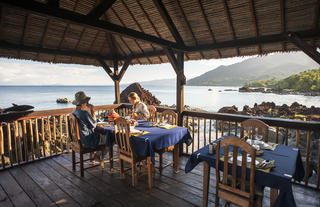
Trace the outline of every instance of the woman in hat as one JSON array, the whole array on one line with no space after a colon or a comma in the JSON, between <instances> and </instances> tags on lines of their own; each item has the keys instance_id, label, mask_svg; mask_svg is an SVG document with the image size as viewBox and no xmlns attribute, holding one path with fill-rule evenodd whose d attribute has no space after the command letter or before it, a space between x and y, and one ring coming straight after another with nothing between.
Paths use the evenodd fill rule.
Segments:
<instances>
[{"instance_id":1,"label":"woman in hat","mask_svg":"<svg viewBox=\"0 0 320 207\"><path fill-rule=\"evenodd\" d=\"M142 102L141 101L139 97L136 92L131 92L128 96L129 103L130 102L133 106L133 112L132 116L135 118L145 119L145 120L149 118L150 114L146 105Z\"/></svg>"},{"instance_id":2,"label":"woman in hat","mask_svg":"<svg viewBox=\"0 0 320 207\"><path fill-rule=\"evenodd\" d=\"M100 127L97 127L97 123L94 118L94 114L93 105L89 104L89 101L91 97L86 96L86 94L82 91L80 91L75 94L75 100L71 103L77 106L75 111L71 113L76 117L78 121L80 137L82 144L89 148L96 148L100 141L100 136L96 133L105 134L105 129ZM90 112L89 114L88 109L88 107Z\"/></svg>"}]
</instances>

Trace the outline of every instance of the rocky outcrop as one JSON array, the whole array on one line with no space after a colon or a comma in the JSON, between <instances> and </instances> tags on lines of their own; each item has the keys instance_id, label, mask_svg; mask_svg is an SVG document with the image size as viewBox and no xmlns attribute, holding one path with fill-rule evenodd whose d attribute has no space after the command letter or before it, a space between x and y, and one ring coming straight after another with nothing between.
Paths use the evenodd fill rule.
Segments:
<instances>
[{"instance_id":1,"label":"rocky outcrop","mask_svg":"<svg viewBox=\"0 0 320 207\"><path fill-rule=\"evenodd\" d=\"M59 98L55 101L58 103L68 103L71 101L67 98Z\"/></svg>"},{"instance_id":2,"label":"rocky outcrop","mask_svg":"<svg viewBox=\"0 0 320 207\"><path fill-rule=\"evenodd\" d=\"M157 106L160 105L161 101L159 101L156 97L152 95L152 93L145 89L138 83L134 83L130 85L125 89L121 92L120 97L120 102L123 103L129 103L128 99L128 95L132 92L133 92L137 93L141 100L142 101L146 104L149 105L153 105Z\"/></svg>"},{"instance_id":3,"label":"rocky outcrop","mask_svg":"<svg viewBox=\"0 0 320 207\"><path fill-rule=\"evenodd\" d=\"M265 92L265 89L263 88L253 88L245 87L241 87L240 89L239 87L239 92L261 92L261 93Z\"/></svg>"},{"instance_id":4,"label":"rocky outcrop","mask_svg":"<svg viewBox=\"0 0 320 207\"><path fill-rule=\"evenodd\" d=\"M289 106L285 104L281 105L277 105L273 102L263 102L260 104L255 103L253 107L252 108L247 105L244 106L242 111L238 111L238 110L235 106L225 107L222 108L217 112L224 113L239 114L244 115L255 116L276 117L292 119L309 120L311 120L320 121L320 107L311 106L310 108L296 102L293 103Z\"/></svg>"}]
</instances>

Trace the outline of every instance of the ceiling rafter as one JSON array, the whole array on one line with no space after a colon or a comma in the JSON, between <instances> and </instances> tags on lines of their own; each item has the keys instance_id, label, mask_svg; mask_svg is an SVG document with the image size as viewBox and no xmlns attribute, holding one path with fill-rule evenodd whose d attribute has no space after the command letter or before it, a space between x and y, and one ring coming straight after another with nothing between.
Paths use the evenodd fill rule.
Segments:
<instances>
[{"instance_id":1,"label":"ceiling rafter","mask_svg":"<svg viewBox=\"0 0 320 207\"><path fill-rule=\"evenodd\" d=\"M117 13L112 7L111 9L113 13L114 13L118 20L121 24L123 26L125 26L125 24ZM143 55L145 52L141 47L137 41L138 40L134 39L133 40L139 49L142 53ZM149 57L146 58L151 65L152 62Z\"/></svg>"},{"instance_id":2,"label":"ceiling rafter","mask_svg":"<svg viewBox=\"0 0 320 207\"><path fill-rule=\"evenodd\" d=\"M47 0L47 5L51 7L55 7L58 8L59 7L60 1L58 0Z\"/></svg>"},{"instance_id":3,"label":"ceiling rafter","mask_svg":"<svg viewBox=\"0 0 320 207\"><path fill-rule=\"evenodd\" d=\"M28 28L29 18L29 14L26 14L25 21L24 19L24 24L22 34L20 40L20 44L21 44L23 45L25 41L26 35ZM18 51L18 56L20 59L21 55L21 51Z\"/></svg>"},{"instance_id":4,"label":"ceiling rafter","mask_svg":"<svg viewBox=\"0 0 320 207\"><path fill-rule=\"evenodd\" d=\"M40 42L40 46L43 47L45 46L47 36L48 32L48 28L50 23L50 19L47 19L46 24L44 29L44 33L43 31L42 36ZM40 53L37 54L37 59L39 59L40 55Z\"/></svg>"},{"instance_id":5,"label":"ceiling rafter","mask_svg":"<svg viewBox=\"0 0 320 207\"><path fill-rule=\"evenodd\" d=\"M111 8L112 6L116 1L117 0L102 0L99 4L94 7L87 15L88 17L92 19L97 20L104 14L108 11L107 10Z\"/></svg>"},{"instance_id":6,"label":"ceiling rafter","mask_svg":"<svg viewBox=\"0 0 320 207\"><path fill-rule=\"evenodd\" d=\"M215 42L216 44L216 41L214 33L209 23L209 21L206 14L205 13L203 6L201 2L201 0L199 0L197 1L200 8L200 10L204 19L204 20L206 24L212 40L214 44ZM220 59L222 56L221 52L218 48L217 51Z\"/></svg>"},{"instance_id":7,"label":"ceiling rafter","mask_svg":"<svg viewBox=\"0 0 320 207\"><path fill-rule=\"evenodd\" d=\"M177 0L175 1L178 6L179 10L182 15L184 20L187 25L187 27L189 31L191 34L196 46L198 45L198 42L194 34L194 32L193 32L190 24L180 3L179 0ZM202 51L199 51L200 54L202 58L206 58L205 57Z\"/></svg>"},{"instance_id":8,"label":"ceiling rafter","mask_svg":"<svg viewBox=\"0 0 320 207\"><path fill-rule=\"evenodd\" d=\"M229 27L233 37L233 40L236 40L237 38L236 36L234 27L232 21L231 15L229 9L229 7L227 3L227 0L223 0L223 2L225 14L227 18ZM240 56L240 53L239 48L236 48L237 57L238 56Z\"/></svg>"},{"instance_id":9,"label":"ceiling rafter","mask_svg":"<svg viewBox=\"0 0 320 207\"><path fill-rule=\"evenodd\" d=\"M313 23L313 27L314 29L318 29L319 25L318 27L319 21L319 16L320 4L320 0L316 0L318 1L315 4L314 10ZM313 40L312 44L315 48L316 46L316 42L317 41Z\"/></svg>"},{"instance_id":10,"label":"ceiling rafter","mask_svg":"<svg viewBox=\"0 0 320 207\"><path fill-rule=\"evenodd\" d=\"M252 22L254 26L255 33L257 38L259 37L259 33L258 22L256 15L255 8L254 0L249 0L249 4L251 13ZM262 48L260 43L257 47L258 51L258 54L261 55L262 53Z\"/></svg>"},{"instance_id":11,"label":"ceiling rafter","mask_svg":"<svg viewBox=\"0 0 320 207\"><path fill-rule=\"evenodd\" d=\"M128 7L124 2L125 1L121 0L121 2L126 9L126 10L129 14L137 26L141 32L144 32L143 28L141 26L138 22L136 18L135 18L133 14ZM153 43L149 43L151 47L153 50L154 51L156 51L155 47L151 44ZM158 57L161 63L163 63L163 61L160 56Z\"/></svg>"},{"instance_id":12,"label":"ceiling rafter","mask_svg":"<svg viewBox=\"0 0 320 207\"><path fill-rule=\"evenodd\" d=\"M64 42L65 36L66 35L70 25L70 23L67 23L67 24L64 30L61 41L59 42L58 49L60 49L63 42ZM78 2L80 0L76 0L74 5L72 11L75 11L76 8L78 4ZM57 55L55 55L53 60L54 64L56 61Z\"/></svg>"},{"instance_id":13,"label":"ceiling rafter","mask_svg":"<svg viewBox=\"0 0 320 207\"><path fill-rule=\"evenodd\" d=\"M285 10L285 0L280 0L280 6L281 22L281 33L285 33L286 31L286 25ZM286 48L286 44L284 41L282 44L282 48L285 52Z\"/></svg>"},{"instance_id":14,"label":"ceiling rafter","mask_svg":"<svg viewBox=\"0 0 320 207\"><path fill-rule=\"evenodd\" d=\"M153 2L159 12L162 19L168 28L171 34L174 38L177 43L182 45L185 46L184 42L181 36L166 9L161 0L153 0ZM155 27L152 23L150 19L149 20L150 24L153 26L155 31L157 31ZM190 59L188 55L186 53L186 56L188 60ZM144 12L147 17L149 16ZM158 34L159 36L161 35L159 34ZM143 10L142 6L141 7Z\"/></svg>"},{"instance_id":15,"label":"ceiling rafter","mask_svg":"<svg viewBox=\"0 0 320 207\"><path fill-rule=\"evenodd\" d=\"M186 48L174 42L173 42L150 35L128 28L107 22L99 20L94 21L85 15L71 11L61 8L55 8L49 7L42 3L37 2L33 0L22 0L24 1L16 0L1 0L1 4L7 5L21 9L30 11L39 15L45 16L49 16L55 18L63 20L63 21L82 26L95 28L106 32L110 32L126 36L132 39L136 39L160 45L161 46L174 48L175 50L179 50L184 51Z\"/></svg>"}]
</instances>

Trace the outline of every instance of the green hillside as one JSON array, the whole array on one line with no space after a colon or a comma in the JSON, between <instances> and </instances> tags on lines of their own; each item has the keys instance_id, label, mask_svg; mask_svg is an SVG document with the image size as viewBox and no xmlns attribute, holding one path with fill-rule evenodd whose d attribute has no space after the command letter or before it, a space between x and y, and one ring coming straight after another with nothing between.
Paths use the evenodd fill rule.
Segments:
<instances>
[{"instance_id":1,"label":"green hillside","mask_svg":"<svg viewBox=\"0 0 320 207\"><path fill-rule=\"evenodd\" d=\"M268 80L264 80L256 81L248 83L245 84L246 87L266 87L270 88L287 89L292 89L299 92L308 92L315 91L320 92L320 69L312 69L314 70L310 70L302 72L298 74L292 75L286 78L277 81L274 79Z\"/></svg>"},{"instance_id":2,"label":"green hillside","mask_svg":"<svg viewBox=\"0 0 320 207\"><path fill-rule=\"evenodd\" d=\"M235 64L227 66L221 66L219 67L187 81L187 85L204 86L242 86L244 83L249 82L261 80L267 80L272 79L279 80L287 77L294 74L305 71L308 68L314 68L318 67L317 63L303 53L286 53L282 54L275 54L266 56L251 58Z\"/></svg>"}]
</instances>

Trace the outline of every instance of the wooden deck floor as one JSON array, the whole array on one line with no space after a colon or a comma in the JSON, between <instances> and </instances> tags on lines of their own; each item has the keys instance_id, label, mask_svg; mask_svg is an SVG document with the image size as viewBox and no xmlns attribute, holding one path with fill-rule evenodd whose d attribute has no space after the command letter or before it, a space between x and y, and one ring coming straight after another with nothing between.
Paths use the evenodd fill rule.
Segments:
<instances>
[{"instance_id":1,"label":"wooden deck floor","mask_svg":"<svg viewBox=\"0 0 320 207\"><path fill-rule=\"evenodd\" d=\"M183 170L187 157L182 157L180 163L181 171L176 175L171 167L165 169L162 177L157 173L155 177L155 186L152 190L148 190L146 182L147 178L143 177L139 178L138 187L134 188L130 186L131 179L128 175L125 180L121 180L118 171L113 174L107 173L108 164L103 175L100 167L89 169L85 171L85 177L81 178L78 170L75 174L71 168L71 155L63 155L57 157L25 165L0 172L0 206L8 207L13 206L21 206L25 207L32 206L134 206L150 206L154 207L161 206L181 206L185 207L194 206L202 206L202 165L200 165L190 173L185 174ZM320 193L300 186L294 186L294 194L296 202L298 206L320 206ZM211 176L209 206L213 206L214 197L213 195L215 182L214 175ZM264 206L269 206L269 189L265 189ZM170 159L170 153L165 159Z\"/></svg>"}]
</instances>

